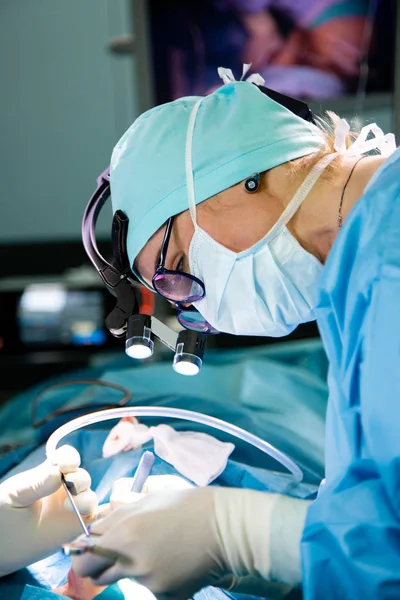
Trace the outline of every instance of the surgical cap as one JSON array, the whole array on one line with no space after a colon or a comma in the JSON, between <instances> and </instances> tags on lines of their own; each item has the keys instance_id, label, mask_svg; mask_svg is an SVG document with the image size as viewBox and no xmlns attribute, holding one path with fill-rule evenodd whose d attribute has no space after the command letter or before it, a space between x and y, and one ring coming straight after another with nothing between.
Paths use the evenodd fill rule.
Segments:
<instances>
[{"instance_id":1,"label":"surgical cap","mask_svg":"<svg viewBox=\"0 0 400 600\"><path fill-rule=\"evenodd\" d=\"M196 205L258 172L262 172L294 159L316 152L324 146L324 141L317 127L297 116L267 96L254 84L242 81L224 85L203 99L198 111L194 128L192 152ZM170 217L188 209L188 202L185 171L185 145L189 118L193 108L199 97L185 97L151 109L140 116L120 139L112 154L110 175L113 210L123 210L129 218L127 241L127 250L131 266L139 253L151 237Z\"/></svg>"}]
</instances>

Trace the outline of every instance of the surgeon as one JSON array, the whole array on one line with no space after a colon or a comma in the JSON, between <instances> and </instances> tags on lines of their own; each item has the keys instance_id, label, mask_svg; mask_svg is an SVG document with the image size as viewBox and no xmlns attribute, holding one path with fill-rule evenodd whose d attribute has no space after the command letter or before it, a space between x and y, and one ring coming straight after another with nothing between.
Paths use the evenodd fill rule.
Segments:
<instances>
[{"instance_id":1,"label":"surgeon","mask_svg":"<svg viewBox=\"0 0 400 600\"><path fill-rule=\"evenodd\" d=\"M39 466L12 476L0 484L0 578L46 557L59 549L63 543L70 541L80 533L80 526L64 490L61 479L63 475L75 497L75 503L87 525L98 516L96 494L90 489L91 481L89 473L80 467L80 455L72 446L63 446L56 451L54 464L47 460Z\"/></svg>"},{"instance_id":2,"label":"surgeon","mask_svg":"<svg viewBox=\"0 0 400 600\"><path fill-rule=\"evenodd\" d=\"M314 502L250 490L212 487L154 494L122 508L92 526L100 546L120 552L125 559L108 565L91 552L73 559L74 570L102 585L129 575L159 596L184 600L209 583L234 589L248 578L280 583L274 597L286 598L292 588L302 586L305 599L400 599L400 156L391 134L385 136L376 125L365 126L358 135L350 132L347 122L333 115L314 123L309 112L263 88L258 77L236 82L229 71L220 70L225 84L207 97L186 97L150 110L137 119L115 147L111 163L111 188L114 210L122 210L129 218L127 250L133 270L143 282L179 308L182 323L193 307L199 311L194 321L201 330L215 329L237 335L285 336L300 324L316 319L330 363L330 391L326 427L326 480Z\"/></svg>"}]
</instances>

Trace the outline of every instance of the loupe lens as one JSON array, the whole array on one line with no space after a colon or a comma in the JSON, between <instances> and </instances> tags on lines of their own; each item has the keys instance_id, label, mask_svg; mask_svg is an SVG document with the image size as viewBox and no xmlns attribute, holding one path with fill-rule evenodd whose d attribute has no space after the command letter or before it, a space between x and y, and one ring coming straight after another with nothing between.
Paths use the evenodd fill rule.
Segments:
<instances>
[{"instance_id":1,"label":"loupe lens","mask_svg":"<svg viewBox=\"0 0 400 600\"><path fill-rule=\"evenodd\" d=\"M200 299L204 296L204 291L201 285L190 277L182 273L166 272L168 273L160 273L153 278L153 284L157 292L167 299L175 301L188 303L196 301Z\"/></svg>"},{"instance_id":2,"label":"loupe lens","mask_svg":"<svg viewBox=\"0 0 400 600\"><path fill-rule=\"evenodd\" d=\"M177 318L179 322L184 328L202 333L211 334L217 334L220 332L212 327L197 310L190 310L186 311L182 311L178 313Z\"/></svg>"}]
</instances>

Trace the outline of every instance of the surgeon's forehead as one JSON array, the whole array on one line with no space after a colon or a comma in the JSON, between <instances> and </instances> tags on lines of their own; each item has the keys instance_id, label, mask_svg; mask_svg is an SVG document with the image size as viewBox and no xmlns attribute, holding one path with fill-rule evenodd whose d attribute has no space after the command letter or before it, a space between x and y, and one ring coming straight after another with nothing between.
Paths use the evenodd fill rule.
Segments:
<instances>
[{"instance_id":1,"label":"surgeon's forehead","mask_svg":"<svg viewBox=\"0 0 400 600\"><path fill-rule=\"evenodd\" d=\"M138 255L134 262L135 268L146 281L151 282L152 278L157 267L165 232L166 224L165 224L155 232Z\"/></svg>"}]
</instances>

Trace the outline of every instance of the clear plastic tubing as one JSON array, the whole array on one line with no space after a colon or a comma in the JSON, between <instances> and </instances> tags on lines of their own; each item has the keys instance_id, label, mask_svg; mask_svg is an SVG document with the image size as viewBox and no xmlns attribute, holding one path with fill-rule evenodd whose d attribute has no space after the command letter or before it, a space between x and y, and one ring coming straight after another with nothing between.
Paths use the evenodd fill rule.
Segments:
<instances>
[{"instance_id":1,"label":"clear plastic tubing","mask_svg":"<svg viewBox=\"0 0 400 600\"><path fill-rule=\"evenodd\" d=\"M142 407L134 406L132 407L114 408L100 411L81 416L64 424L51 434L46 445L46 456L51 460L60 441L72 432L89 425L111 419L127 417L158 417L179 419L196 422L220 430L246 442L272 457L286 468L293 476L297 484L303 479L303 473L296 463L285 454L261 438L225 421L198 412L167 407Z\"/></svg>"}]
</instances>

